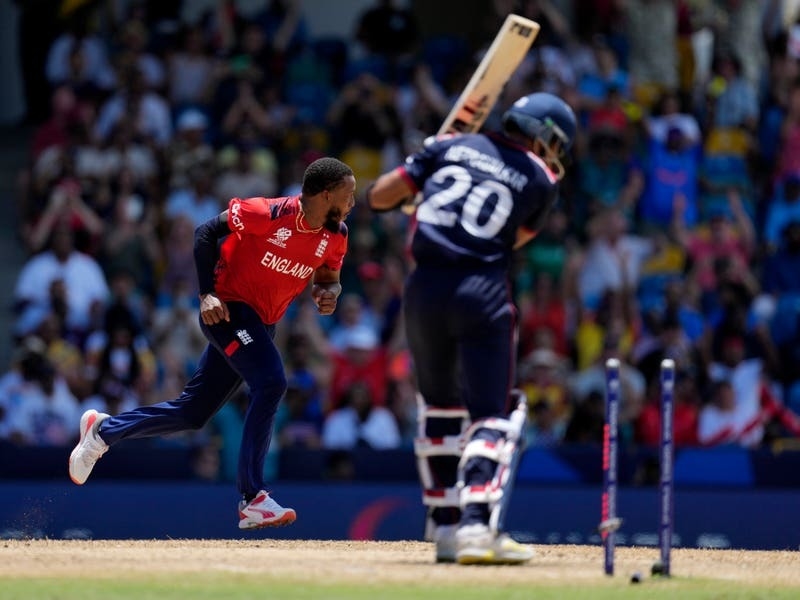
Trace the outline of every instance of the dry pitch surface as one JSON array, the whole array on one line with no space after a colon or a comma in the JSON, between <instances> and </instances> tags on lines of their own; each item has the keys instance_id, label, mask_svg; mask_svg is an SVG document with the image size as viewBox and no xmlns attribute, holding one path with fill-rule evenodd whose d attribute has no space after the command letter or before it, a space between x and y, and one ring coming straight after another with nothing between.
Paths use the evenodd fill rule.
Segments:
<instances>
[{"instance_id":1,"label":"dry pitch surface","mask_svg":"<svg viewBox=\"0 0 800 600\"><path fill-rule=\"evenodd\" d=\"M451 580L457 568L459 583L479 585L497 583L497 569L503 569L502 580L508 584L536 581L568 582L579 585L608 580L602 573L602 550L599 546L536 545L537 555L530 563L517 567L476 568L433 564L433 545L423 542L375 542L252 540L242 541L212 540L76 541L39 540L0 540L0 578L79 577L98 579L141 575L209 573L213 572L276 576L289 581L321 580L346 584L359 582L433 584ZM696 578L800 588L800 552L789 551L767 552L720 550L674 549L672 557L672 574L684 578ZM650 566L657 557L657 549L618 547L617 552L616 577L628 579L635 570L649 577Z\"/></svg>"}]
</instances>

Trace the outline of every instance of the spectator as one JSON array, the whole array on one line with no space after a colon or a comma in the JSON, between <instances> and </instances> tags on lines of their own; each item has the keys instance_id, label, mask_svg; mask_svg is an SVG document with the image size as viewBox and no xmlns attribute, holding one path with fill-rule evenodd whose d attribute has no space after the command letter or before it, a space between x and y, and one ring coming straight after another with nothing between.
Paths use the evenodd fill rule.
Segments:
<instances>
[{"instance_id":1,"label":"spectator","mask_svg":"<svg viewBox=\"0 0 800 600\"><path fill-rule=\"evenodd\" d=\"M65 446L74 439L73 429L75 420L80 418L80 406L64 379L59 375L46 355L46 346L39 338L29 337L21 342L13 367L0 380L0 430L6 438L17 443L41 446Z\"/></svg>"},{"instance_id":2,"label":"spectator","mask_svg":"<svg viewBox=\"0 0 800 600\"><path fill-rule=\"evenodd\" d=\"M121 85L115 93L101 105L94 130L94 136L102 142L109 139L116 124L126 116L133 119L135 132L142 140L159 148L165 148L172 139L173 129L169 105L161 96L147 89L142 72L135 66L127 66L121 74Z\"/></svg>"},{"instance_id":3,"label":"spectator","mask_svg":"<svg viewBox=\"0 0 800 600\"><path fill-rule=\"evenodd\" d=\"M275 435L278 445L281 449L288 448L298 448L317 449L321 447L322 420L320 412L316 414L311 405L316 391L305 382L293 377L288 381L286 393L276 415Z\"/></svg>"},{"instance_id":4,"label":"spectator","mask_svg":"<svg viewBox=\"0 0 800 600\"><path fill-rule=\"evenodd\" d=\"M213 175L210 164L197 164L188 172L189 185L172 191L167 198L164 210L165 215L170 221L180 217L188 219L194 228L209 220L220 212L223 206L223 202L213 194Z\"/></svg>"},{"instance_id":5,"label":"spectator","mask_svg":"<svg viewBox=\"0 0 800 600\"><path fill-rule=\"evenodd\" d=\"M553 351L563 357L567 356L569 351L567 337L568 333L567 320L567 307L558 286L549 273L539 271L534 282L534 287L531 295L521 307L519 352L521 356L526 356L537 348L546 348Z\"/></svg>"},{"instance_id":6,"label":"spectator","mask_svg":"<svg viewBox=\"0 0 800 600\"><path fill-rule=\"evenodd\" d=\"M63 226L59 226L52 234L49 249L28 259L18 276L14 291L14 300L19 312L32 307L54 308L51 288L55 282L62 282L64 294L65 310L65 329L79 338L87 334L91 323L91 315L96 306L104 306L111 297L106 279L97 261L90 256L74 249L74 232Z\"/></svg>"},{"instance_id":7,"label":"spectator","mask_svg":"<svg viewBox=\"0 0 800 600\"><path fill-rule=\"evenodd\" d=\"M116 84L116 78L110 63L106 48L99 36L89 30L87 15L76 14L69 22L67 29L58 36L50 47L47 55L46 68L47 79L52 86L68 83L80 97L91 97L110 92Z\"/></svg>"},{"instance_id":8,"label":"spectator","mask_svg":"<svg viewBox=\"0 0 800 600\"><path fill-rule=\"evenodd\" d=\"M671 0L630 0L621 7L626 24L625 32L629 45L628 64L635 100L646 107L652 105L663 88L674 89L678 86L678 70L676 45L677 27L677 5Z\"/></svg>"},{"instance_id":9,"label":"spectator","mask_svg":"<svg viewBox=\"0 0 800 600\"><path fill-rule=\"evenodd\" d=\"M185 26L180 35L180 46L168 56L166 65L167 75L167 95L172 106L178 110L190 107L200 107L209 104L213 82L215 63L209 51L209 45L202 28L199 24L190 24Z\"/></svg>"},{"instance_id":10,"label":"spectator","mask_svg":"<svg viewBox=\"0 0 800 600\"><path fill-rule=\"evenodd\" d=\"M698 445L698 422L700 410L700 398L695 379L685 371L678 369L676 373L674 392L673 433L673 440L676 447L689 447ZM648 388L648 399L635 423L636 443L653 448L659 447L661 440L661 403L662 399L660 382L657 377L652 379Z\"/></svg>"},{"instance_id":11,"label":"spectator","mask_svg":"<svg viewBox=\"0 0 800 600\"><path fill-rule=\"evenodd\" d=\"M353 383L345 392L340 405L328 414L323 425L322 436L322 446L327 449L338 450L366 447L379 450L398 448L401 442L400 434L394 416L388 408L378 404L372 396L370 387L363 383Z\"/></svg>"},{"instance_id":12,"label":"spectator","mask_svg":"<svg viewBox=\"0 0 800 600\"><path fill-rule=\"evenodd\" d=\"M570 380L570 391L576 404L572 418L582 428L590 426L592 421L581 423L581 421L596 413L597 409L592 403L596 402L596 395L600 395L602 412L602 402L605 392L605 363L610 358L620 359L620 399L619 424L621 441L626 444L632 442L634 437L634 425L643 407L646 394L647 382L643 374L630 363L626 355L620 351L620 340L613 331L605 336L602 352L591 365L577 372ZM574 441L575 432L570 432L570 428L575 425L569 423L565 437Z\"/></svg>"},{"instance_id":13,"label":"spectator","mask_svg":"<svg viewBox=\"0 0 800 600\"><path fill-rule=\"evenodd\" d=\"M190 187L190 173L197 168L207 168L214 161L214 148L206 139L208 132L208 119L202 111L194 108L190 108L180 112L176 122L176 134L166 151L165 160L169 175L169 188L173 190L178 189Z\"/></svg>"},{"instance_id":14,"label":"spectator","mask_svg":"<svg viewBox=\"0 0 800 600\"><path fill-rule=\"evenodd\" d=\"M650 239L627 233L628 223L621 211L615 208L601 211L588 226L590 239L577 276L577 287L580 303L585 307L596 308L605 291L625 292L636 289L639 283L641 268L644 261L653 250L653 243Z\"/></svg>"},{"instance_id":15,"label":"spectator","mask_svg":"<svg viewBox=\"0 0 800 600\"><path fill-rule=\"evenodd\" d=\"M518 387L525 393L529 407L526 435L528 443L538 446L555 446L560 444L564 436L567 424L572 415L572 404L565 378L565 361L550 349L541 348L534 350L521 361Z\"/></svg>"},{"instance_id":16,"label":"spectator","mask_svg":"<svg viewBox=\"0 0 800 600\"><path fill-rule=\"evenodd\" d=\"M147 89L160 93L164 92L166 88L166 68L161 58L149 50L150 46L149 34L145 23L136 17L125 22L118 34L119 44L116 53L119 65L135 65L142 74L144 84Z\"/></svg>"},{"instance_id":17,"label":"spectator","mask_svg":"<svg viewBox=\"0 0 800 600\"><path fill-rule=\"evenodd\" d=\"M407 69L420 41L419 25L414 12L407 8L398 6L394 0L377 0L371 6L367 6L356 18L355 40L360 44L362 52L369 58L378 58L389 80L401 82L408 77Z\"/></svg>"},{"instance_id":18,"label":"spectator","mask_svg":"<svg viewBox=\"0 0 800 600\"><path fill-rule=\"evenodd\" d=\"M377 333L371 328L361 325L350 329L343 338L343 350L334 352L332 357L333 365L330 388L330 409L339 408L345 400L348 390L356 383L364 384L369 392L369 396L376 406L386 406L386 391L388 382L387 363L388 357L386 348L381 346Z\"/></svg>"},{"instance_id":19,"label":"spectator","mask_svg":"<svg viewBox=\"0 0 800 600\"><path fill-rule=\"evenodd\" d=\"M214 188L214 194L217 198L228 199L235 197L270 197L278 193L277 168L277 162L273 153L263 148L259 149L251 143L243 143L228 153L230 157L222 164ZM257 164L257 158L261 158L261 164Z\"/></svg>"},{"instance_id":20,"label":"spectator","mask_svg":"<svg viewBox=\"0 0 800 600\"><path fill-rule=\"evenodd\" d=\"M779 248L786 226L793 222L800 222L800 172L786 175L776 186L773 194L767 205L763 235L763 240L768 251L773 252Z\"/></svg>"},{"instance_id":21,"label":"spectator","mask_svg":"<svg viewBox=\"0 0 800 600\"><path fill-rule=\"evenodd\" d=\"M726 261L730 272L738 280L743 282L753 278L749 266L755 247L755 231L751 220L743 208L738 190L730 189L728 193L728 211L720 210L712 214L707 226L700 226L691 231L684 226L683 203L677 203L673 215L672 232L686 250L693 266L689 276L697 283L703 296L703 311L707 312L712 304L717 282L715 267L718 259Z\"/></svg>"}]
</instances>

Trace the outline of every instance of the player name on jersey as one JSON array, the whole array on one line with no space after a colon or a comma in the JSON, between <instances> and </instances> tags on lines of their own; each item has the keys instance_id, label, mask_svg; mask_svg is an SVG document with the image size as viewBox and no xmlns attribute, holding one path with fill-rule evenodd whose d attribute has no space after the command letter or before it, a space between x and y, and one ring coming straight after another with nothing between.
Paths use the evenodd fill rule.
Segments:
<instances>
[{"instance_id":1,"label":"player name on jersey","mask_svg":"<svg viewBox=\"0 0 800 600\"><path fill-rule=\"evenodd\" d=\"M490 174L517 191L522 191L528 182L528 177L495 157L488 155L468 146L462 145L455 145L446 150L444 160L466 164L470 167Z\"/></svg>"}]
</instances>

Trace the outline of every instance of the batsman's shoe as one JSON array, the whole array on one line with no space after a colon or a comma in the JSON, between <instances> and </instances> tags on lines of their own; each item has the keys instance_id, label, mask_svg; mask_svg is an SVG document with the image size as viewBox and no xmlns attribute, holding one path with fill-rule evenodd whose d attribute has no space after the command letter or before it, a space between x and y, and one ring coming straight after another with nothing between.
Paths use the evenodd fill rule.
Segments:
<instances>
[{"instance_id":1,"label":"batsman's shoe","mask_svg":"<svg viewBox=\"0 0 800 600\"><path fill-rule=\"evenodd\" d=\"M496 565L501 564L519 564L530 560L534 555L533 549L517 542L505 533L495 534L485 524L473 524L460 527L456 533L456 562L463 565L478 564Z\"/></svg>"},{"instance_id":2,"label":"batsman's shoe","mask_svg":"<svg viewBox=\"0 0 800 600\"><path fill-rule=\"evenodd\" d=\"M271 498L268 492L260 490L254 499L249 502L242 500L239 504L239 529L253 529L288 525L296 521L296 514L293 509L281 507L278 503Z\"/></svg>"},{"instance_id":3,"label":"batsman's shoe","mask_svg":"<svg viewBox=\"0 0 800 600\"><path fill-rule=\"evenodd\" d=\"M98 459L108 450L109 446L101 439L97 433L99 425L103 420L107 419L110 415L92 409L84 412L80 421L80 438L78 443L71 453L69 460L69 474L71 479L75 484L82 485L88 478Z\"/></svg>"},{"instance_id":4,"label":"batsman's shoe","mask_svg":"<svg viewBox=\"0 0 800 600\"><path fill-rule=\"evenodd\" d=\"M434 538L436 550L436 563L442 563L446 562L451 563L456 561L456 537L457 525L440 525L435 528Z\"/></svg>"}]
</instances>

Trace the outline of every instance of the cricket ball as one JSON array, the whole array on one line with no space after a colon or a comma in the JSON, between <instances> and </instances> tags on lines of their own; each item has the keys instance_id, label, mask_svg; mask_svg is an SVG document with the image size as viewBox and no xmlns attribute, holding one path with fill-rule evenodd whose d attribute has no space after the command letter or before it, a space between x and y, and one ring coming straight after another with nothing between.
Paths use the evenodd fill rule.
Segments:
<instances>
[{"instance_id":1,"label":"cricket ball","mask_svg":"<svg viewBox=\"0 0 800 600\"><path fill-rule=\"evenodd\" d=\"M641 573L637 571L632 574L630 581L631 584L637 584L641 582L643 578Z\"/></svg>"}]
</instances>

